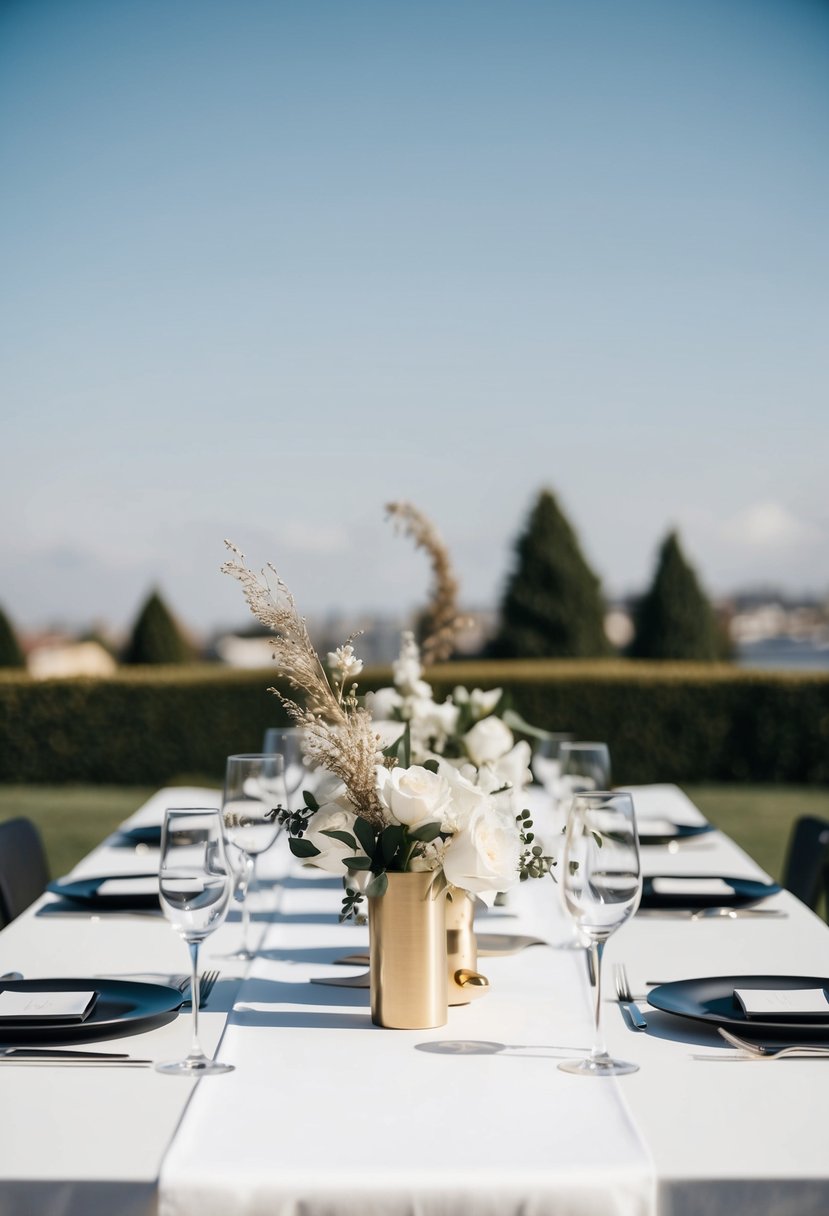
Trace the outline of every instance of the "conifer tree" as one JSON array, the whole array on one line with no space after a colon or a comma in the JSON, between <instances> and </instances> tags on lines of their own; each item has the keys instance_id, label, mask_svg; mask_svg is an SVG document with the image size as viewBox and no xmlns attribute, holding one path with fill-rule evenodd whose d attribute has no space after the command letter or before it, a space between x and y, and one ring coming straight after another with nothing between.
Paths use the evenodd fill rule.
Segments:
<instances>
[{"instance_id":1,"label":"conifer tree","mask_svg":"<svg viewBox=\"0 0 829 1216\"><path fill-rule=\"evenodd\" d=\"M144 604L133 626L131 636L122 657L122 662L126 664L176 664L190 662L193 657L192 648L183 635L175 620L157 592L153 591Z\"/></svg>"},{"instance_id":2,"label":"conifer tree","mask_svg":"<svg viewBox=\"0 0 829 1216\"><path fill-rule=\"evenodd\" d=\"M27 665L14 630L4 611L0 608L0 668L23 668Z\"/></svg>"},{"instance_id":3,"label":"conifer tree","mask_svg":"<svg viewBox=\"0 0 829 1216\"><path fill-rule=\"evenodd\" d=\"M712 608L682 551L677 533L671 531L661 545L651 586L637 604L634 615L634 636L629 652L633 657L667 660L715 661L726 656L726 645L718 627Z\"/></svg>"},{"instance_id":4,"label":"conifer tree","mask_svg":"<svg viewBox=\"0 0 829 1216\"><path fill-rule=\"evenodd\" d=\"M598 579L591 570L582 554L575 534L550 491L541 492L530 514L525 530L517 541L515 567L509 578L501 606L499 630L487 649L488 656L505 658L568 657L597 657L609 653L610 647L604 629L604 608Z\"/></svg>"}]
</instances>

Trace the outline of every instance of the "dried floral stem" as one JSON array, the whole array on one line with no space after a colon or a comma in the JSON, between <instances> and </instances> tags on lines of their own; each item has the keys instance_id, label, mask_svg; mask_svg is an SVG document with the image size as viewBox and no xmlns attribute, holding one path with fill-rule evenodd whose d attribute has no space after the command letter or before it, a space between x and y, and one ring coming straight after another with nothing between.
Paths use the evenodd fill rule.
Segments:
<instances>
[{"instance_id":1,"label":"dried floral stem","mask_svg":"<svg viewBox=\"0 0 829 1216\"><path fill-rule=\"evenodd\" d=\"M434 582L430 590L430 601L426 611L430 629L429 635L421 644L420 648L424 666L451 657L459 630L466 626L466 620L459 614L457 604L458 584L452 570L449 553L442 539L432 523L419 509L407 502L393 502L386 505L387 515L414 541L416 548L423 548L430 557Z\"/></svg>"},{"instance_id":2,"label":"dried floral stem","mask_svg":"<svg viewBox=\"0 0 829 1216\"><path fill-rule=\"evenodd\" d=\"M322 766L341 779L358 814L378 825L385 822L376 787L376 765L382 761L379 751L379 741L369 713L357 704L355 684L345 696L341 687L334 691L310 639L304 618L300 617L291 593L272 565L268 565L258 577L247 567L243 553L231 542L225 541L235 558L222 564L221 570L239 581L252 614L276 635L271 641L277 666L292 689L303 694L304 706L278 689L272 688L293 721L305 730L304 751L310 764Z\"/></svg>"}]
</instances>

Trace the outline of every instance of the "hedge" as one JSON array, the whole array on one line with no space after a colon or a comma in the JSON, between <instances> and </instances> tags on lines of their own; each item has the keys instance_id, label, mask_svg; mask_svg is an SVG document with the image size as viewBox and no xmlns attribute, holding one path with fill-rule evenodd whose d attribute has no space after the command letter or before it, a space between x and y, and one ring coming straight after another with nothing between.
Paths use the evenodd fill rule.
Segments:
<instances>
[{"instance_id":1,"label":"hedge","mask_svg":"<svg viewBox=\"0 0 829 1216\"><path fill-rule=\"evenodd\" d=\"M615 779L618 783L736 781L829 784L829 674L755 672L724 665L655 663L615 660L604 662L555 661L467 662L440 665L427 673L437 693L445 696L457 683L485 688L501 686L526 720L548 729L572 731L578 738L606 740L610 747ZM158 785L190 776L220 778L227 753L259 749L265 728L287 721L278 699L266 690L274 677L266 670L240 672L208 666L124 670L114 679L36 681L12 672L0 675L0 781L32 783L88 782ZM361 691L391 682L389 669L373 669L360 677Z\"/></svg>"}]
</instances>

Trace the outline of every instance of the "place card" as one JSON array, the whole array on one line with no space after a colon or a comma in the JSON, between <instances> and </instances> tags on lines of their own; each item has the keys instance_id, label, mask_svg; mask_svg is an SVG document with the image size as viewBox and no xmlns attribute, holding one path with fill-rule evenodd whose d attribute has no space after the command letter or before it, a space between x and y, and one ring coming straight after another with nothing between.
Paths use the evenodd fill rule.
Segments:
<instances>
[{"instance_id":1,"label":"place card","mask_svg":"<svg viewBox=\"0 0 829 1216\"><path fill-rule=\"evenodd\" d=\"M680 876L661 876L651 879L651 886L654 893L659 895L712 897L720 899L734 897L734 888L722 878L714 877L684 878Z\"/></svg>"},{"instance_id":2,"label":"place card","mask_svg":"<svg viewBox=\"0 0 829 1216\"><path fill-rule=\"evenodd\" d=\"M809 989L734 989L734 996L741 1006L747 1017L807 1018L816 1016L829 1018L829 1003L825 990L821 988Z\"/></svg>"},{"instance_id":3,"label":"place card","mask_svg":"<svg viewBox=\"0 0 829 1216\"><path fill-rule=\"evenodd\" d=\"M159 881L156 875L141 875L136 877L122 876L104 879L98 886L95 893L97 896L116 897L127 897L158 894L159 888Z\"/></svg>"},{"instance_id":4,"label":"place card","mask_svg":"<svg viewBox=\"0 0 829 1216\"><path fill-rule=\"evenodd\" d=\"M0 992L0 1021L83 1021L91 1013L97 999L98 993L94 991L20 991L7 989Z\"/></svg>"}]
</instances>

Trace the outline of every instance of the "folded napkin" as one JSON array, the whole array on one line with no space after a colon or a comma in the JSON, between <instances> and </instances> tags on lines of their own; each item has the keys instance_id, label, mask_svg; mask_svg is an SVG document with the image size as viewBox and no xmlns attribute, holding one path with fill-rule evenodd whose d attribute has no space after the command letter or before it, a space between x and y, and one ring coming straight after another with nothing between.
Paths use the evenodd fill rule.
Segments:
<instances>
[{"instance_id":1,"label":"folded napkin","mask_svg":"<svg viewBox=\"0 0 829 1216\"><path fill-rule=\"evenodd\" d=\"M660 895L699 896L722 898L734 898L734 888L722 878L713 877L684 878L680 876L661 876L651 879L651 886L654 893Z\"/></svg>"},{"instance_id":2,"label":"folded napkin","mask_svg":"<svg viewBox=\"0 0 829 1216\"><path fill-rule=\"evenodd\" d=\"M92 991L20 991L7 989L0 992L0 1022L66 1021L81 1022L92 1012L99 993Z\"/></svg>"},{"instance_id":3,"label":"folded napkin","mask_svg":"<svg viewBox=\"0 0 829 1216\"><path fill-rule=\"evenodd\" d=\"M104 879L96 889L96 894L100 896L113 897L123 897L159 894L159 880L157 875L141 875L136 877L122 876Z\"/></svg>"},{"instance_id":4,"label":"folded napkin","mask_svg":"<svg viewBox=\"0 0 829 1216\"><path fill-rule=\"evenodd\" d=\"M734 996L741 1006L747 1018L755 1017L760 1018L790 1019L820 1017L829 1019L829 1003L825 990L821 988L808 989L734 989Z\"/></svg>"}]
</instances>

